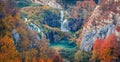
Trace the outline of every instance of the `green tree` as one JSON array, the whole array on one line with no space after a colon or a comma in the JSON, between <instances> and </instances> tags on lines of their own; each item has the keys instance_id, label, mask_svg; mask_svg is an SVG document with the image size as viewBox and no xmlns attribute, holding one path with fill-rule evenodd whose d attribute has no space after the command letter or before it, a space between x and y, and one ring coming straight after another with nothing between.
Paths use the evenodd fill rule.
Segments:
<instances>
[{"instance_id":1,"label":"green tree","mask_svg":"<svg viewBox=\"0 0 120 62\"><path fill-rule=\"evenodd\" d=\"M88 53L80 50L76 52L75 57L76 58L74 58L76 62L88 62L90 57L90 53Z\"/></svg>"}]
</instances>

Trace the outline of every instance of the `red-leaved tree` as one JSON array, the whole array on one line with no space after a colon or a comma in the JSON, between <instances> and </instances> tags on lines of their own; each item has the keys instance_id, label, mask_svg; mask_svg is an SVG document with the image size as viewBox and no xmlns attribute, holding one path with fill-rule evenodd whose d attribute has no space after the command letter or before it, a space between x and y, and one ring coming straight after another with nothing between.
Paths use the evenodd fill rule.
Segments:
<instances>
[{"instance_id":1,"label":"red-leaved tree","mask_svg":"<svg viewBox=\"0 0 120 62\"><path fill-rule=\"evenodd\" d=\"M92 51L93 54L91 59L89 59L93 62L94 61L95 62L99 60L100 60L99 57L101 45L105 42L104 41L103 39L96 39L94 44L93 47L93 53Z\"/></svg>"},{"instance_id":2,"label":"red-leaved tree","mask_svg":"<svg viewBox=\"0 0 120 62\"><path fill-rule=\"evenodd\" d=\"M93 47L93 51L94 51L96 55L99 55L100 50L101 46L104 42L104 40L102 39L96 39L96 40Z\"/></svg>"},{"instance_id":3,"label":"red-leaved tree","mask_svg":"<svg viewBox=\"0 0 120 62\"><path fill-rule=\"evenodd\" d=\"M113 34L109 35L105 40L104 43L101 47L100 51L100 55L99 56L101 61L104 62L115 62L116 59L118 59L118 44L116 36Z\"/></svg>"},{"instance_id":4,"label":"red-leaved tree","mask_svg":"<svg viewBox=\"0 0 120 62\"><path fill-rule=\"evenodd\" d=\"M105 40L100 39L96 39L94 44L93 47L93 54L91 60L91 61L98 62L98 61L105 62L116 62L117 58L118 60L118 54L119 56L118 52L119 48L118 49L118 44L117 37L113 34L109 35L108 38L107 36Z\"/></svg>"}]
</instances>

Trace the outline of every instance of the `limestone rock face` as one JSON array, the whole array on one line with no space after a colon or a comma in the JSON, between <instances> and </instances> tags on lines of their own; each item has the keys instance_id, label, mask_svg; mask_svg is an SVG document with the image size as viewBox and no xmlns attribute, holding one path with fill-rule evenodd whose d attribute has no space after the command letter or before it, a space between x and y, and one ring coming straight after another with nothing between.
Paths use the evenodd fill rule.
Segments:
<instances>
[{"instance_id":1,"label":"limestone rock face","mask_svg":"<svg viewBox=\"0 0 120 62\"><path fill-rule=\"evenodd\" d=\"M37 3L43 5L47 5L53 8L60 9L62 9L62 7L58 2L57 4L56 0L30 0L34 3Z\"/></svg>"},{"instance_id":2,"label":"limestone rock face","mask_svg":"<svg viewBox=\"0 0 120 62\"><path fill-rule=\"evenodd\" d=\"M107 0L103 2L103 0L101 0L101 3L100 4L96 6L94 10L90 16L86 21L83 27L82 34L82 41L80 46L80 50L81 49L85 51L91 51L92 49L93 43L94 45L94 40L97 38L101 38L103 39L110 34L112 34L116 32L117 35L119 33L119 30L115 30L120 28L117 26L119 26L120 18L120 10L116 9L120 6L119 2L120 4L120 1L118 0L119 1L114 0L110 1L112 0Z\"/></svg>"},{"instance_id":3,"label":"limestone rock face","mask_svg":"<svg viewBox=\"0 0 120 62\"><path fill-rule=\"evenodd\" d=\"M80 46L80 50L81 49L85 51L91 51L92 49L92 45L94 44L94 40L97 38L102 38L103 39L107 36L115 32L114 31L115 26L113 24L109 24L107 25L102 27L102 28L95 30L92 31L86 34L85 33L84 31L83 34L84 34L82 38L82 42Z\"/></svg>"}]
</instances>

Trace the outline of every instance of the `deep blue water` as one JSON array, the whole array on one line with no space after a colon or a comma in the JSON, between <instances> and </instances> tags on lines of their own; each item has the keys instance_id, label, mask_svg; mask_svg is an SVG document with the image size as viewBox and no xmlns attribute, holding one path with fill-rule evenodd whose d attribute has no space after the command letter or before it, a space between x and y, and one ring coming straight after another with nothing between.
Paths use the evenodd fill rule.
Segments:
<instances>
[{"instance_id":1,"label":"deep blue water","mask_svg":"<svg viewBox=\"0 0 120 62\"><path fill-rule=\"evenodd\" d=\"M94 0L96 4L99 4L99 0Z\"/></svg>"}]
</instances>

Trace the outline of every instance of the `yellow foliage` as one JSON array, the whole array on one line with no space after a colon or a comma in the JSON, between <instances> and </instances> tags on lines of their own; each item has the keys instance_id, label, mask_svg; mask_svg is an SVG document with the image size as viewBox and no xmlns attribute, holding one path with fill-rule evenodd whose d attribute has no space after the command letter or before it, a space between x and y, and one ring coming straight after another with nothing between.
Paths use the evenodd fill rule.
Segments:
<instances>
[{"instance_id":1,"label":"yellow foliage","mask_svg":"<svg viewBox=\"0 0 120 62\"><path fill-rule=\"evenodd\" d=\"M54 62L50 59L48 59L47 62Z\"/></svg>"},{"instance_id":2,"label":"yellow foliage","mask_svg":"<svg viewBox=\"0 0 120 62\"><path fill-rule=\"evenodd\" d=\"M51 8L47 5L42 7L44 10L47 10Z\"/></svg>"},{"instance_id":3,"label":"yellow foliage","mask_svg":"<svg viewBox=\"0 0 120 62\"><path fill-rule=\"evenodd\" d=\"M1 53L0 51L0 62L20 62L19 57L19 55L13 43L13 39L11 38L7 35L2 38L0 38L0 47L1 45L0 49Z\"/></svg>"}]
</instances>

